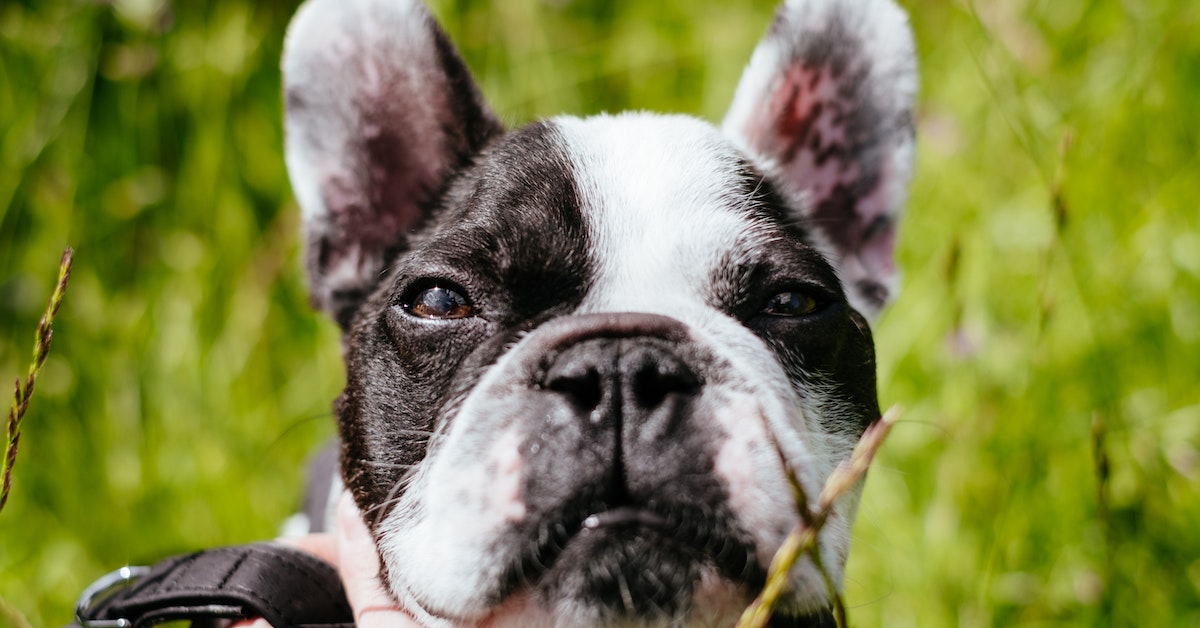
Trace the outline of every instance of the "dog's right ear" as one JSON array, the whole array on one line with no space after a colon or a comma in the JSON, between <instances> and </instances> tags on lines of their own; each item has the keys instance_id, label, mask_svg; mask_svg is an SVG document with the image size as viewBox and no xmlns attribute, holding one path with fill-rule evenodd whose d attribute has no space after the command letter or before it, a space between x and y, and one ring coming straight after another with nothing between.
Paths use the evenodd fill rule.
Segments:
<instances>
[{"instance_id":1,"label":"dog's right ear","mask_svg":"<svg viewBox=\"0 0 1200 628\"><path fill-rule=\"evenodd\" d=\"M288 30L283 60L287 142L286 159L291 182L304 216L307 266L313 305L331 315L343 329L348 328L355 312L434 205L449 176L464 166L502 127L483 100L462 59L427 10L418 0L310 0L299 9Z\"/></svg>"},{"instance_id":2,"label":"dog's right ear","mask_svg":"<svg viewBox=\"0 0 1200 628\"><path fill-rule=\"evenodd\" d=\"M784 0L769 31L755 51L740 82L722 128L787 190L805 197L799 219L830 254L852 305L872 321L897 292L898 274L894 260L894 243L913 168L913 107L918 84L916 52L907 15L894 0Z\"/></svg>"}]
</instances>

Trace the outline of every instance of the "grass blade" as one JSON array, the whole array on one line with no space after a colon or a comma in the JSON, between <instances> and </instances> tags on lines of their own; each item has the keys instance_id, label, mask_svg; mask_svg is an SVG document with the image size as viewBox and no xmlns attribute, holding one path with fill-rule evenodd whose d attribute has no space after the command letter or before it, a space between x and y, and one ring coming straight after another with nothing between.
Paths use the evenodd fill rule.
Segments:
<instances>
[{"instance_id":1,"label":"grass blade","mask_svg":"<svg viewBox=\"0 0 1200 628\"><path fill-rule=\"evenodd\" d=\"M9 410L6 429L5 450L1 469L2 479L0 486L0 512L5 506L11 489L12 473L19 447L20 435L20 426L28 409L35 386L37 377L49 354L53 334L52 325L62 303L68 285L73 259L73 249L67 248L62 254L57 282L46 309L36 328L33 359L24 382L17 378L14 383L14 398Z\"/></svg>"},{"instance_id":2,"label":"grass blade","mask_svg":"<svg viewBox=\"0 0 1200 628\"><path fill-rule=\"evenodd\" d=\"M808 507L810 503L792 469L788 468L789 480L792 486L800 519L776 553L768 570L767 582L757 598L744 612L737 625L738 628L762 628L767 625L779 597L787 590L789 573L797 561L806 554L810 556L825 583L832 602L835 619L840 627L846 626L846 613L844 601L821 559L817 542L820 532L832 512L837 500L861 481L891 428L900 416L899 406L893 406L861 436L850 457L839 464L827 479L814 508Z\"/></svg>"}]
</instances>

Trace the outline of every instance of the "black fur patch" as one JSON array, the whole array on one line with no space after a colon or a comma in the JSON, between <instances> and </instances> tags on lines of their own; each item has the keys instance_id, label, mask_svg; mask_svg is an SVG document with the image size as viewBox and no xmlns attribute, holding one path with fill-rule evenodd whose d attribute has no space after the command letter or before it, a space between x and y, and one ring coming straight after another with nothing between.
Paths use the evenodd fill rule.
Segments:
<instances>
[{"instance_id":1,"label":"black fur patch","mask_svg":"<svg viewBox=\"0 0 1200 628\"><path fill-rule=\"evenodd\" d=\"M440 418L450 416L486 369L498 359L516 336L543 321L576 308L586 292L593 272L588 254L589 245L569 159L551 124L538 122L502 138L478 158L475 164L454 180L435 221L396 260L385 287L366 303L347 336L347 385L338 405L343 444L344 476L364 512L374 512L402 491L402 479L410 467L423 459ZM398 307L402 296L415 282L448 282L464 290L478 315L455 321L427 321L407 315Z\"/></svg>"}]
</instances>

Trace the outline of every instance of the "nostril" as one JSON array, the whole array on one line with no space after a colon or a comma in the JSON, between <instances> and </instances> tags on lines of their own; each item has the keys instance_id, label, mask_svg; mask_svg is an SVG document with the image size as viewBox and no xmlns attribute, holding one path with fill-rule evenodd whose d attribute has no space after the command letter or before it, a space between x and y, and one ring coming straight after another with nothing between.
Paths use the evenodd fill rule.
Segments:
<instances>
[{"instance_id":1,"label":"nostril","mask_svg":"<svg viewBox=\"0 0 1200 628\"><path fill-rule=\"evenodd\" d=\"M589 411L595 409L602 400L603 394L599 373L594 368L584 367L580 367L572 369L562 369L548 374L545 385L546 389L553 391L568 399L572 404L581 409Z\"/></svg>"},{"instance_id":2,"label":"nostril","mask_svg":"<svg viewBox=\"0 0 1200 628\"><path fill-rule=\"evenodd\" d=\"M675 359L659 360L649 359L651 356L645 356L632 375L630 386L634 400L641 408L652 409L663 404L669 395L693 396L700 390L700 383L692 371Z\"/></svg>"},{"instance_id":3,"label":"nostril","mask_svg":"<svg viewBox=\"0 0 1200 628\"><path fill-rule=\"evenodd\" d=\"M571 345L547 360L546 369L540 380L541 389L570 404L578 414L595 422L608 418L618 421L624 419L636 423L647 415L672 402L698 396L704 383L678 354L675 347L659 340L639 338L597 338Z\"/></svg>"}]
</instances>

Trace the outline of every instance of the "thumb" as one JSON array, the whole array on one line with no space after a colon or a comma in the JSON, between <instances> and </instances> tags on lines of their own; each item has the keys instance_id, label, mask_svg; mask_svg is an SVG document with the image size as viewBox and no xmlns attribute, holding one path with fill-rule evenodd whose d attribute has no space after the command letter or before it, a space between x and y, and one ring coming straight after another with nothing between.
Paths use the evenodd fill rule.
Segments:
<instances>
[{"instance_id":1,"label":"thumb","mask_svg":"<svg viewBox=\"0 0 1200 628\"><path fill-rule=\"evenodd\" d=\"M348 492L343 492L337 510L337 523L338 567L358 628L419 628L421 624L403 610L381 584L379 558L375 544L359 510Z\"/></svg>"}]
</instances>

